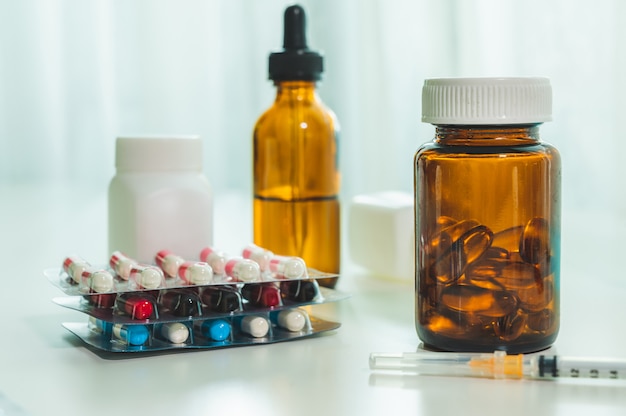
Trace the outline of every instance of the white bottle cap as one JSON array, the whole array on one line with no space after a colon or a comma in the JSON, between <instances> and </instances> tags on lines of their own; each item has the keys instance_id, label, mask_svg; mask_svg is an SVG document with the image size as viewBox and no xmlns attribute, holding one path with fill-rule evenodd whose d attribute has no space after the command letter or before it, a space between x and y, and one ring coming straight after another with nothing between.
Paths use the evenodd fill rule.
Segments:
<instances>
[{"instance_id":1,"label":"white bottle cap","mask_svg":"<svg viewBox=\"0 0 626 416\"><path fill-rule=\"evenodd\" d=\"M116 143L116 169L121 172L140 171L202 171L202 140L197 136L177 136L175 137L118 137Z\"/></svg>"},{"instance_id":2,"label":"white bottle cap","mask_svg":"<svg viewBox=\"0 0 626 416\"><path fill-rule=\"evenodd\" d=\"M552 120L552 92L550 82L547 78L534 77L532 78L452 78L430 79L425 80L422 92L422 121L428 123L439 125L495 125L530 124L545 122Z\"/></svg>"}]
</instances>

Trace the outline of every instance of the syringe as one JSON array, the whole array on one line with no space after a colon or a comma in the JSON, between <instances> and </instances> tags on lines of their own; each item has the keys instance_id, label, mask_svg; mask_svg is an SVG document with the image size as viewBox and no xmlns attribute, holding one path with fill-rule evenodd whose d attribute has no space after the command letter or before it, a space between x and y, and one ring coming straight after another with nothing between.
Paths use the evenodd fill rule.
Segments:
<instances>
[{"instance_id":1,"label":"syringe","mask_svg":"<svg viewBox=\"0 0 626 416\"><path fill-rule=\"evenodd\" d=\"M429 353L425 352L403 353L370 353L369 365L372 370L394 370L406 373L414 373L426 375L459 376L504 379L514 379L529 378L534 379L579 378L626 379L626 359L563 357L555 355L507 355L505 351L496 351L491 354L457 353Z\"/></svg>"}]
</instances>

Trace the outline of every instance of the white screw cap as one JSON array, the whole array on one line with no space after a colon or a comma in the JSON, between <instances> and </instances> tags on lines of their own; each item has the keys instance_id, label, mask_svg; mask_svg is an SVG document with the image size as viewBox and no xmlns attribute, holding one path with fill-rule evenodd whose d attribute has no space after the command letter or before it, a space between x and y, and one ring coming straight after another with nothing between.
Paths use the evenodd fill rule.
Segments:
<instances>
[{"instance_id":1,"label":"white screw cap","mask_svg":"<svg viewBox=\"0 0 626 416\"><path fill-rule=\"evenodd\" d=\"M428 123L439 125L494 125L531 124L544 122L552 120L552 89L548 78L535 77L521 78L451 78L429 79L425 80L422 92L422 121Z\"/></svg>"}]
</instances>

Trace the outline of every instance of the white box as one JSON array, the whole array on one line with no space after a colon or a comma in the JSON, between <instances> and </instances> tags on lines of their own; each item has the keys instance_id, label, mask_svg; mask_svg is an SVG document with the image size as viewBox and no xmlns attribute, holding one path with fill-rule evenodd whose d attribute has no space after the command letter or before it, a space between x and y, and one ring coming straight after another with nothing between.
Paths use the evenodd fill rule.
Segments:
<instances>
[{"instance_id":1,"label":"white box","mask_svg":"<svg viewBox=\"0 0 626 416\"><path fill-rule=\"evenodd\" d=\"M415 248L414 202L413 195L405 192L393 191L385 191L380 193L357 195L351 200L349 211L348 237L349 251L352 260L357 264L366 268L376 275L402 279L414 279Z\"/></svg>"}]
</instances>

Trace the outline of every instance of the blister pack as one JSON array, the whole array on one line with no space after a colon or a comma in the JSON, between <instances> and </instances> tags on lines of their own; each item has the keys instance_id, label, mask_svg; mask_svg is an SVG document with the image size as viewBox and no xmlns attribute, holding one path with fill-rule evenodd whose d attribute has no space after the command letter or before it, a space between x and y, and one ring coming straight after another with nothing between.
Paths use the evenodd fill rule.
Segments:
<instances>
[{"instance_id":1,"label":"blister pack","mask_svg":"<svg viewBox=\"0 0 626 416\"><path fill-rule=\"evenodd\" d=\"M319 286L316 279L335 276L307 268L302 258L279 256L255 245L248 245L242 252L242 256L231 257L218 250L208 247L201 250L199 259L187 260L167 250L158 251L152 263L141 263L118 252L113 252L107 265L95 266L76 255L65 257L61 268L51 268L43 271L48 280L63 291L66 296L53 298L55 304L87 314L89 321L80 323L65 323L64 327L95 348L110 352L156 351L181 348L200 349L278 342L302 338L338 328L340 323L322 320L308 314L304 307L343 300L348 296L337 291Z\"/></svg>"}]
</instances>

